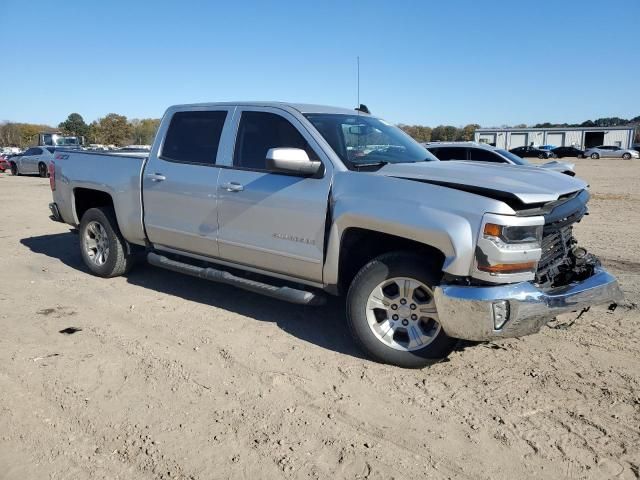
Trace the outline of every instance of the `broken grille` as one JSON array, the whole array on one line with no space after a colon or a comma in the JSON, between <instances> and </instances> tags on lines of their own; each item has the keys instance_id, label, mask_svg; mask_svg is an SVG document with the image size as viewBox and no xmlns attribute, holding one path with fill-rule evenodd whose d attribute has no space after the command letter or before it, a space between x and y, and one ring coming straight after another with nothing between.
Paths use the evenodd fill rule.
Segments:
<instances>
[{"instance_id":1,"label":"broken grille","mask_svg":"<svg viewBox=\"0 0 640 480\"><path fill-rule=\"evenodd\" d=\"M556 277L560 274L564 267L571 267L571 261L570 254L574 244L572 224L552 231L543 235L541 247L542 252L536 275L536 283L544 285L552 285Z\"/></svg>"}]
</instances>

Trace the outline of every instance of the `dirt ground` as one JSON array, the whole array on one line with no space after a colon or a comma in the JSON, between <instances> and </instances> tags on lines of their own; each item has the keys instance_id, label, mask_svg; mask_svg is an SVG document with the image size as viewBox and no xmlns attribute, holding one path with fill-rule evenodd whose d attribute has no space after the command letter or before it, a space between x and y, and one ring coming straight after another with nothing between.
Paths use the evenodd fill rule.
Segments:
<instances>
[{"instance_id":1,"label":"dirt ground","mask_svg":"<svg viewBox=\"0 0 640 480\"><path fill-rule=\"evenodd\" d=\"M323 308L294 306L242 291L142 265L125 277L106 280L91 276L81 262L77 237L67 226L48 220L49 185L46 179L0 174L0 348L0 480L60 479L367 478L417 479L640 478L640 161L578 160L577 173L592 184L591 214L577 227L577 238L619 277L627 299L613 314L603 306L592 309L572 324L576 314L564 315L537 335L498 343L462 344L446 361L424 370L406 370L369 362L354 348L346 330L342 304L338 299Z\"/></svg>"}]
</instances>

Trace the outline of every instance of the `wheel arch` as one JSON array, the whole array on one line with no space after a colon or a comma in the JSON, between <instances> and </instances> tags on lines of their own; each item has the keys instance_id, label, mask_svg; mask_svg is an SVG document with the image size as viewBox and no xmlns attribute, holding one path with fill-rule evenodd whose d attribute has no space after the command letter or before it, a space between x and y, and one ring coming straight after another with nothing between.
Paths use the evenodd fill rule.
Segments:
<instances>
[{"instance_id":1,"label":"wheel arch","mask_svg":"<svg viewBox=\"0 0 640 480\"><path fill-rule=\"evenodd\" d=\"M108 207L114 208L114 202L112 196L107 192L99 190L80 187L73 188L73 213L76 224L80 223L85 212L91 208Z\"/></svg>"},{"instance_id":2,"label":"wheel arch","mask_svg":"<svg viewBox=\"0 0 640 480\"><path fill-rule=\"evenodd\" d=\"M346 292L351 282L361 268L374 258L387 253L398 251L412 252L422 256L430 262L437 271L442 271L447 255L441 250L429 244L389 233L356 226L345 229L342 233L339 251L337 270L337 280L333 288L334 292L340 294Z\"/></svg>"}]
</instances>

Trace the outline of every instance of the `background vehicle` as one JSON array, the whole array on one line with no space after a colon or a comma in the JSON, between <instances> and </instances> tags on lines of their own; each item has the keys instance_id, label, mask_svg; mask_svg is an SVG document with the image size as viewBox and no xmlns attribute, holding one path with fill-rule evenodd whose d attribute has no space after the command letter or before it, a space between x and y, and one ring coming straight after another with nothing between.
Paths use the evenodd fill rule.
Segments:
<instances>
[{"instance_id":1,"label":"background vehicle","mask_svg":"<svg viewBox=\"0 0 640 480\"><path fill-rule=\"evenodd\" d=\"M553 153L548 150L544 150L531 146L522 146L524 147L519 147L509 150L512 153L522 158L531 157L536 157L540 159L547 159L553 157Z\"/></svg>"},{"instance_id":2,"label":"background vehicle","mask_svg":"<svg viewBox=\"0 0 640 480\"><path fill-rule=\"evenodd\" d=\"M536 332L555 315L622 298L616 279L601 268L597 259L575 245L571 226L585 215L589 196L583 181L540 168L493 165L482 162L441 162L394 125L361 112L322 106L275 103L220 103L170 107L165 113L150 153L116 155L68 150L56 151L50 182L53 193L52 218L78 227L82 259L93 274L104 277L120 276L132 268L136 255L144 252L152 265L302 304L320 303L325 294L346 294L348 324L356 342L375 360L407 367L421 367L442 358L452 350L456 338L479 340L522 336Z\"/></svg>"},{"instance_id":3,"label":"background vehicle","mask_svg":"<svg viewBox=\"0 0 640 480\"><path fill-rule=\"evenodd\" d=\"M620 147L616 146L600 146L596 147L590 148L585 151L585 157L589 157L595 159L602 157L619 158L629 159L634 158L639 158L640 155L638 151L633 150L629 149L624 149Z\"/></svg>"},{"instance_id":4,"label":"background vehicle","mask_svg":"<svg viewBox=\"0 0 640 480\"><path fill-rule=\"evenodd\" d=\"M564 146L562 147L557 147L552 150L553 154L558 158L568 157L583 158L585 151L572 146Z\"/></svg>"},{"instance_id":5,"label":"background vehicle","mask_svg":"<svg viewBox=\"0 0 640 480\"><path fill-rule=\"evenodd\" d=\"M1 155L0 156L0 172L5 172L5 171L10 169L10 164L6 157Z\"/></svg>"},{"instance_id":6,"label":"background vehicle","mask_svg":"<svg viewBox=\"0 0 640 480\"><path fill-rule=\"evenodd\" d=\"M548 150L550 151L557 147L554 145L542 145L538 147L538 148L542 150Z\"/></svg>"},{"instance_id":7,"label":"background vehicle","mask_svg":"<svg viewBox=\"0 0 640 480\"><path fill-rule=\"evenodd\" d=\"M84 137L76 136L70 136L64 135L59 132L55 133L49 132L40 132L38 136L38 146L50 146L55 147L57 146L71 148L79 148L84 142Z\"/></svg>"},{"instance_id":8,"label":"background vehicle","mask_svg":"<svg viewBox=\"0 0 640 480\"><path fill-rule=\"evenodd\" d=\"M49 164L53 159L55 147L32 147L19 156L13 157L10 161L11 170L13 175L33 174L37 174L43 177L47 177Z\"/></svg>"},{"instance_id":9,"label":"background vehicle","mask_svg":"<svg viewBox=\"0 0 640 480\"><path fill-rule=\"evenodd\" d=\"M572 176L576 175L574 170L575 164L554 161L541 165L532 164L526 160L506 150L497 148L483 143L467 142L435 142L422 144L441 161L452 160L464 160L489 162L519 165L534 166L552 170Z\"/></svg>"}]
</instances>

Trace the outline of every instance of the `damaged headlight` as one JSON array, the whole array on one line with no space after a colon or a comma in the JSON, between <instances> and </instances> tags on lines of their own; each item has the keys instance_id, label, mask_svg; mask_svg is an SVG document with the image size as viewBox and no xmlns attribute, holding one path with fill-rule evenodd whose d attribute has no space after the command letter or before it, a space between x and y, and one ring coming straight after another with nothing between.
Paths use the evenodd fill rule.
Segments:
<instances>
[{"instance_id":1,"label":"damaged headlight","mask_svg":"<svg viewBox=\"0 0 640 480\"><path fill-rule=\"evenodd\" d=\"M505 281L509 282L529 280L533 279L541 253L541 246L544 217L521 217L486 214L483 221L476 248L475 269L475 277L494 282Z\"/></svg>"}]
</instances>

